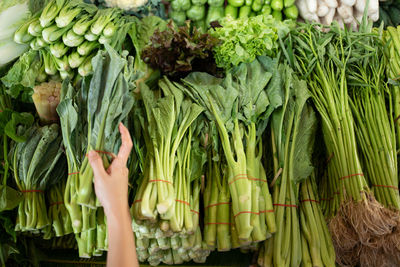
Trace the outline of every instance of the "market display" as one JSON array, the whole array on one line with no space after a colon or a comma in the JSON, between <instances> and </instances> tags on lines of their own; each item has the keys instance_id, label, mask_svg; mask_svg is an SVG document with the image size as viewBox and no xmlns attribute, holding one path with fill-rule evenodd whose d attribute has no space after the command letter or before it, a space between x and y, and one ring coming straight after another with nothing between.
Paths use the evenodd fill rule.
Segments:
<instances>
[{"instance_id":1,"label":"market display","mask_svg":"<svg viewBox=\"0 0 400 267\"><path fill-rule=\"evenodd\" d=\"M92 150L99 152L106 169L117 154L121 143L118 125L122 122L131 131L133 150L128 161L129 177L129 203L138 260L154 266L161 264L174 265L192 261L206 266L211 255L227 252L252 254L248 265L275 266L400 266L400 208L398 155L400 140L400 83L400 31L397 2L302 0L295 1L185 0L159 1L5 0L0 3L0 174L0 263L28 264L31 256L24 253L36 245L46 251L54 249L68 250L81 258L97 258L108 250L107 218L93 188L93 172L86 155ZM302 22L295 22L299 12Z\"/></svg>"}]
</instances>

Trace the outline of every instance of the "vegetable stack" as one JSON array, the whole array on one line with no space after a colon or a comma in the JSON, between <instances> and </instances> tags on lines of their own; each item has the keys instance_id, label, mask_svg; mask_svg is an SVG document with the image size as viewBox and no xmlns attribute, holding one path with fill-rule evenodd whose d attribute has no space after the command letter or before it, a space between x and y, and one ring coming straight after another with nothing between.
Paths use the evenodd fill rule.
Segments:
<instances>
[{"instance_id":1,"label":"vegetable stack","mask_svg":"<svg viewBox=\"0 0 400 267\"><path fill-rule=\"evenodd\" d=\"M44 8L42 12L33 16L16 31L14 38L15 42L22 44L29 44L33 50L40 50L47 75L54 75L59 73L62 79L69 77L72 78L77 73L82 76L88 76L92 71L91 59L96 55L97 50L107 43L118 50L126 34L130 19L123 17L118 9L98 9L95 5L85 3L79 0L51 0Z\"/></svg>"}]
</instances>

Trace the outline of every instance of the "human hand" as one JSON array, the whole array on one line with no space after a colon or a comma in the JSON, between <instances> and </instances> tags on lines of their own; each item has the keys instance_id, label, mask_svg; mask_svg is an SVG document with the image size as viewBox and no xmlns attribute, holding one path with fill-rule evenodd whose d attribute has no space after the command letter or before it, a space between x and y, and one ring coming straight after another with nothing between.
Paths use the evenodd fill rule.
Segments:
<instances>
[{"instance_id":1,"label":"human hand","mask_svg":"<svg viewBox=\"0 0 400 267\"><path fill-rule=\"evenodd\" d=\"M94 176L94 184L96 195L100 202L104 208L105 214L109 217L117 217L122 213L128 211L129 213L128 200L128 177L129 171L126 165L133 145L128 129L120 122L119 129L121 135L122 143L117 156L113 160L111 164L107 170L105 170L102 159L96 151L90 151L88 155L89 162L93 170Z\"/></svg>"}]
</instances>

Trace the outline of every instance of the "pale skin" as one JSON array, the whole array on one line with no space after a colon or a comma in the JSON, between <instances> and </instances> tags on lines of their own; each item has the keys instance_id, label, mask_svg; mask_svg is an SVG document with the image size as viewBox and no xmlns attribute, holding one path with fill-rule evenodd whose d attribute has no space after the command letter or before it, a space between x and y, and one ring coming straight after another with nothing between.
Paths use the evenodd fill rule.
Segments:
<instances>
[{"instance_id":1,"label":"pale skin","mask_svg":"<svg viewBox=\"0 0 400 267\"><path fill-rule=\"evenodd\" d=\"M131 219L129 211L128 196L128 172L127 163L132 147L132 141L128 129L121 123L119 127L122 143L118 154L113 160L109 168L105 170L102 159L96 151L90 151L88 157L94 173L94 185L96 194L104 209L107 219L109 247L108 246L107 267L135 267L139 266L137 258L134 237L131 225Z\"/></svg>"}]
</instances>

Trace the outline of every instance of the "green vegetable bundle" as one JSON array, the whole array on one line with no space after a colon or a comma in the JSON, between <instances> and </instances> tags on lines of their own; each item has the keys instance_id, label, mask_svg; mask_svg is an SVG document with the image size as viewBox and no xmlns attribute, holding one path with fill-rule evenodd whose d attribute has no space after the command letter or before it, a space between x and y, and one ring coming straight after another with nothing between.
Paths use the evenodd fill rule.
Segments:
<instances>
[{"instance_id":1,"label":"green vegetable bundle","mask_svg":"<svg viewBox=\"0 0 400 267\"><path fill-rule=\"evenodd\" d=\"M96 53L96 51L106 43L117 49L120 49L122 40L124 40L131 20L122 16L120 11L114 8L102 9L98 9L95 5L85 3L80 0L52 0L46 5L42 11L34 16L19 28L15 33L14 39L17 43L24 44L29 44L33 50L40 50L42 54L45 73L48 75L54 75L58 72L63 80L68 77L72 78L77 73L81 76L88 76L92 71L91 60Z\"/></svg>"},{"instance_id":2,"label":"green vegetable bundle","mask_svg":"<svg viewBox=\"0 0 400 267\"><path fill-rule=\"evenodd\" d=\"M56 123L51 125L42 127L34 126L28 129L26 135L28 139L24 142L14 144L11 154L11 161L14 177L18 188L24 195L23 201L19 204L16 230L21 231L25 231L38 232L52 223L48 217L47 207L45 201L44 193L48 185L55 182L61 178L64 172L61 144L61 136L59 132L59 127Z\"/></svg>"},{"instance_id":3,"label":"green vegetable bundle","mask_svg":"<svg viewBox=\"0 0 400 267\"><path fill-rule=\"evenodd\" d=\"M225 158L227 163L229 189L232 200L233 217L239 238L243 246L250 243L265 240L269 233L274 233L276 228L274 214L272 210L272 200L269 191L264 168L261 161L262 142L261 135L265 128L271 113L280 104L276 96L279 91L276 87L266 91L266 86L272 82L272 69L278 62L266 57L260 57L252 63L242 64L228 72L226 78L220 79L205 73L192 73L183 80L185 86L183 89L187 95L204 107L207 119L215 124L217 128L218 136L213 136L212 139L218 138L224 152L221 156ZM209 135L214 133L210 131Z\"/></svg>"},{"instance_id":4,"label":"green vegetable bundle","mask_svg":"<svg viewBox=\"0 0 400 267\"><path fill-rule=\"evenodd\" d=\"M228 17L221 21L222 26L214 29L210 29L209 32L212 36L220 40L220 44L214 47L214 55L217 66L226 69L236 66L243 62L249 63L255 60L257 56L263 55L274 56L276 55L279 47L278 38L282 38L288 33L291 26L291 23L275 21L271 16L265 15L261 15L250 18L245 18L234 20Z\"/></svg>"},{"instance_id":5,"label":"green vegetable bundle","mask_svg":"<svg viewBox=\"0 0 400 267\"><path fill-rule=\"evenodd\" d=\"M94 73L82 81L81 87L75 89L68 82L64 82L61 92L61 101L57 109L60 119L68 164L68 178L64 197L64 201L72 220L75 234L83 232L91 237L89 230L96 230L96 209L99 205L96 199L93 189L93 172L88 162L86 155L90 150L96 150L102 155L105 166L109 164L113 153L117 153L119 139L118 124L126 119L133 105L133 97L132 92L134 85L130 75L133 64L133 58L123 58L114 50L106 44L106 51L99 51L92 61Z\"/></svg>"},{"instance_id":6,"label":"green vegetable bundle","mask_svg":"<svg viewBox=\"0 0 400 267\"><path fill-rule=\"evenodd\" d=\"M56 237L67 235L73 232L71 219L67 210L64 204L65 179L63 180L49 189L47 194L48 198L48 216L52 223L52 227L54 231Z\"/></svg>"}]
</instances>

